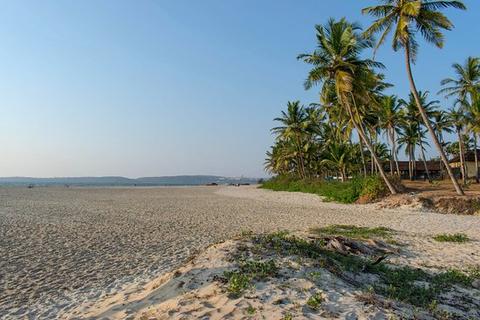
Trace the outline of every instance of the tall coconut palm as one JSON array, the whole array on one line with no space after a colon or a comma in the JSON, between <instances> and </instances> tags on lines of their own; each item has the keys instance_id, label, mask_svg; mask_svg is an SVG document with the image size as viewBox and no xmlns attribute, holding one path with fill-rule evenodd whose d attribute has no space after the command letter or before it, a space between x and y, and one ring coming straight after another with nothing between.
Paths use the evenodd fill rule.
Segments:
<instances>
[{"instance_id":1,"label":"tall coconut palm","mask_svg":"<svg viewBox=\"0 0 480 320\"><path fill-rule=\"evenodd\" d=\"M314 65L309 73L305 84L306 90L317 84L322 83L322 92L333 89L344 112L348 114L354 126L360 137L371 153L380 173L391 193L396 195L397 191L388 179L383 169L381 162L375 154L373 147L359 121L360 117L359 111L356 105L356 95L361 94L364 89L362 81L372 73L371 68L382 66L380 64L368 59L361 59L360 54L362 50L373 46L372 40L362 38L359 33L360 29L358 25L350 23L344 18L338 21L332 19L324 26L316 26L317 35L317 49L312 53L299 55L298 58L309 64Z\"/></svg>"},{"instance_id":2,"label":"tall coconut palm","mask_svg":"<svg viewBox=\"0 0 480 320\"><path fill-rule=\"evenodd\" d=\"M453 29L453 23L439 10L447 8L467 9L461 1L447 0L440 1L430 0L381 0L383 4L365 8L361 12L371 15L376 19L372 25L365 31L365 36L369 37L380 32L380 36L376 49L384 43L389 33L393 31L393 50L396 51L403 49L405 53L405 61L408 78L410 85L410 89L414 97L422 118L431 136L433 142L444 164L451 179L457 194L464 195L464 193L457 181L449 165L448 161L426 113L421 104L420 97L414 79L411 65L415 60L419 45L416 39L416 35L419 31L421 36L428 42L433 44L439 48L442 48L444 44L444 38L442 30L449 30Z\"/></svg>"},{"instance_id":3,"label":"tall coconut palm","mask_svg":"<svg viewBox=\"0 0 480 320\"><path fill-rule=\"evenodd\" d=\"M400 171L398 162L397 151L397 140L396 136L399 132L399 128L403 120L402 113L400 112L401 106L396 96L385 96L382 101L380 105L380 121L381 125L385 131L390 141L391 147L390 166L391 174L393 174L393 163L395 163L396 171L397 175L400 176Z\"/></svg>"}]
</instances>

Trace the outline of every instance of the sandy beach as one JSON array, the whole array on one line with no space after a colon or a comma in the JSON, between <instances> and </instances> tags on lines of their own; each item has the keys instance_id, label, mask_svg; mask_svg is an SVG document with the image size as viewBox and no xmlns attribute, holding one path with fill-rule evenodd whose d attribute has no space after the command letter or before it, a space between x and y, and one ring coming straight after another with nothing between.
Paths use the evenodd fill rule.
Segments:
<instances>
[{"instance_id":1,"label":"sandy beach","mask_svg":"<svg viewBox=\"0 0 480 320\"><path fill-rule=\"evenodd\" d=\"M480 260L480 216L443 215L406 209L378 209L376 205L343 205L323 202L315 195L266 191L249 186L243 187L117 188L0 188L0 305L0 319L37 318L49 319L82 317L82 313L122 291L124 299L136 294L153 280L183 265L187 259L211 245L229 239L242 231L265 232L285 229L295 231L334 224L352 224L362 226L382 226L409 233L407 241L425 255L417 257L422 264L428 256L430 263L439 265L478 264ZM461 232L473 239L472 243L448 249L425 239L427 235Z\"/></svg>"}]
</instances>

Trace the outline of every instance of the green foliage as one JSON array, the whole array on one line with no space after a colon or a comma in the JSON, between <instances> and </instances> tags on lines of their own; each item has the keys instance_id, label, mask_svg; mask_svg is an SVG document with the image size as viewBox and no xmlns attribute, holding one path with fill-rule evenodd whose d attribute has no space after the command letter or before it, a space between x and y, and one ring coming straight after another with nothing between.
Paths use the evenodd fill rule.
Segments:
<instances>
[{"instance_id":1,"label":"green foliage","mask_svg":"<svg viewBox=\"0 0 480 320\"><path fill-rule=\"evenodd\" d=\"M339 235L355 239L365 239L377 237L382 238L387 238L391 237L393 230L383 227L367 228L369 227L361 227L349 225L332 225L327 227L314 229L311 231L324 235Z\"/></svg>"},{"instance_id":2,"label":"green foliage","mask_svg":"<svg viewBox=\"0 0 480 320\"><path fill-rule=\"evenodd\" d=\"M466 235L462 233L458 233L454 234L439 234L433 237L433 239L439 242L445 242L464 243L470 241L470 240L467 235Z\"/></svg>"},{"instance_id":3,"label":"green foliage","mask_svg":"<svg viewBox=\"0 0 480 320\"><path fill-rule=\"evenodd\" d=\"M291 313L286 313L282 319L283 320L292 320L293 318L293 317Z\"/></svg>"},{"instance_id":4,"label":"green foliage","mask_svg":"<svg viewBox=\"0 0 480 320\"><path fill-rule=\"evenodd\" d=\"M262 183L261 188L277 191L300 192L316 194L325 197L327 201L333 201L343 203L353 203L363 196L371 200L376 199L384 195L387 190L385 185L381 178L377 176L357 177L346 182L332 181L326 181L319 179L300 179L290 176L278 176Z\"/></svg>"},{"instance_id":5,"label":"green foliage","mask_svg":"<svg viewBox=\"0 0 480 320\"><path fill-rule=\"evenodd\" d=\"M252 315L254 315L256 312L256 308L255 308L251 306L249 306L246 311L247 311L247 314Z\"/></svg>"},{"instance_id":6,"label":"green foliage","mask_svg":"<svg viewBox=\"0 0 480 320\"><path fill-rule=\"evenodd\" d=\"M235 271L231 272L225 272L224 275L227 279L228 283L227 290L230 293L231 297L236 298L242 295L244 291L248 289L251 285L251 280L249 276L238 271Z\"/></svg>"},{"instance_id":7,"label":"green foliage","mask_svg":"<svg viewBox=\"0 0 480 320\"><path fill-rule=\"evenodd\" d=\"M278 269L273 260L265 261L248 260L244 261L239 261L239 270L225 272L224 275L228 283L227 290L232 298L237 298L243 294L243 292L251 287L251 283L253 279L261 280L265 279L269 277L276 276Z\"/></svg>"},{"instance_id":8,"label":"green foliage","mask_svg":"<svg viewBox=\"0 0 480 320\"><path fill-rule=\"evenodd\" d=\"M244 262L240 263L240 270L242 273L250 275L253 278L259 279L263 279L277 275L278 269L273 260L270 260L265 262L261 261L249 260Z\"/></svg>"},{"instance_id":9,"label":"green foliage","mask_svg":"<svg viewBox=\"0 0 480 320\"><path fill-rule=\"evenodd\" d=\"M313 295L307 300L307 305L311 308L315 310L318 310L324 300L323 296L321 292L318 292Z\"/></svg>"}]
</instances>

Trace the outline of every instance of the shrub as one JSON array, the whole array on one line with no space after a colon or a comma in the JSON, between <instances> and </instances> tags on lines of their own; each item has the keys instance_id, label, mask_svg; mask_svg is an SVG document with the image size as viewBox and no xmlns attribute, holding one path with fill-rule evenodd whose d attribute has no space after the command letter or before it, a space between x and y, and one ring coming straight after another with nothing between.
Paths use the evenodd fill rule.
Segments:
<instances>
[{"instance_id":1,"label":"shrub","mask_svg":"<svg viewBox=\"0 0 480 320\"><path fill-rule=\"evenodd\" d=\"M317 194L324 197L326 201L333 201L343 203L354 203L361 197L367 202L375 200L383 196L387 193L387 189L382 179L378 176L356 177L345 182L333 181L326 181L319 179L305 179L301 180L291 176L277 176L263 183L261 188L277 191L301 192L308 193Z\"/></svg>"}]
</instances>

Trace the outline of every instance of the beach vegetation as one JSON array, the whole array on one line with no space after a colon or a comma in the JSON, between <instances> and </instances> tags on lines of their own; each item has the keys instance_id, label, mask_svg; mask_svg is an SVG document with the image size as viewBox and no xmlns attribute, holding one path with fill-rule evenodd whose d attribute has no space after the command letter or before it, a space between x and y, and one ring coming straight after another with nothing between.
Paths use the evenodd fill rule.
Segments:
<instances>
[{"instance_id":1,"label":"beach vegetation","mask_svg":"<svg viewBox=\"0 0 480 320\"><path fill-rule=\"evenodd\" d=\"M327 248L321 239L307 240L298 236L278 232L271 234L256 236L253 241L259 243L267 250L273 250L277 254L288 257L296 255L315 260L316 265L320 266L339 277L344 279L350 283L355 283L352 273L356 275L361 279L362 274L370 274L375 276L377 280L371 283L361 281L356 283L360 288L364 287L370 294L378 294L393 300L405 302L417 307L426 308L433 303L441 299L441 295L449 290L454 286L470 287L473 281L480 276L480 272L475 267L468 271L453 269L437 273L431 273L419 268L407 266L397 266L384 263L375 263L367 257L361 255L343 254ZM352 228L339 227L324 228L326 234L352 234L360 239L371 236L383 236L388 235L390 231L382 228L369 230L363 229L350 231ZM315 301L320 302L312 298L312 304L317 305Z\"/></svg>"},{"instance_id":2,"label":"beach vegetation","mask_svg":"<svg viewBox=\"0 0 480 320\"><path fill-rule=\"evenodd\" d=\"M251 287L251 279L249 276L238 271L232 271L230 272L225 272L224 275L227 280L227 290L232 298L237 298L241 296L244 292Z\"/></svg>"},{"instance_id":3,"label":"beach vegetation","mask_svg":"<svg viewBox=\"0 0 480 320\"><path fill-rule=\"evenodd\" d=\"M461 233L449 234L444 233L446 234L439 234L433 237L433 239L439 242L447 242L460 243L464 243L470 241L469 237L465 234Z\"/></svg>"},{"instance_id":4,"label":"beach vegetation","mask_svg":"<svg viewBox=\"0 0 480 320\"><path fill-rule=\"evenodd\" d=\"M318 310L325 299L322 292L317 292L311 296L307 301L307 305L312 309L314 310Z\"/></svg>"},{"instance_id":5,"label":"beach vegetation","mask_svg":"<svg viewBox=\"0 0 480 320\"><path fill-rule=\"evenodd\" d=\"M257 311L256 308L252 307L254 306L249 306L248 308L247 306L246 312L247 310L247 314L253 316L256 312Z\"/></svg>"},{"instance_id":6,"label":"beach vegetation","mask_svg":"<svg viewBox=\"0 0 480 320\"><path fill-rule=\"evenodd\" d=\"M383 227L372 227L374 228L366 227L362 227L350 225L333 225L325 227L312 229L312 232L317 234L324 235L338 235L354 239L359 239L382 238L389 238L393 235L393 230Z\"/></svg>"},{"instance_id":7,"label":"beach vegetation","mask_svg":"<svg viewBox=\"0 0 480 320\"><path fill-rule=\"evenodd\" d=\"M264 261L250 260L244 260L240 259L238 262L239 266L237 270L227 271L224 274L227 284L227 290L232 298L239 298L244 292L252 287L252 280L264 280L270 277L277 276L278 268L273 260Z\"/></svg>"},{"instance_id":8,"label":"beach vegetation","mask_svg":"<svg viewBox=\"0 0 480 320\"><path fill-rule=\"evenodd\" d=\"M325 198L324 201L333 201L341 203L354 203L362 197L371 201L378 199L388 193L388 189L379 176L366 176L368 177L359 176L351 179L345 182L335 181L324 181L312 178L300 180L294 176L278 176L266 181L265 181L261 188L277 191L281 191L300 192L316 194Z\"/></svg>"}]
</instances>

